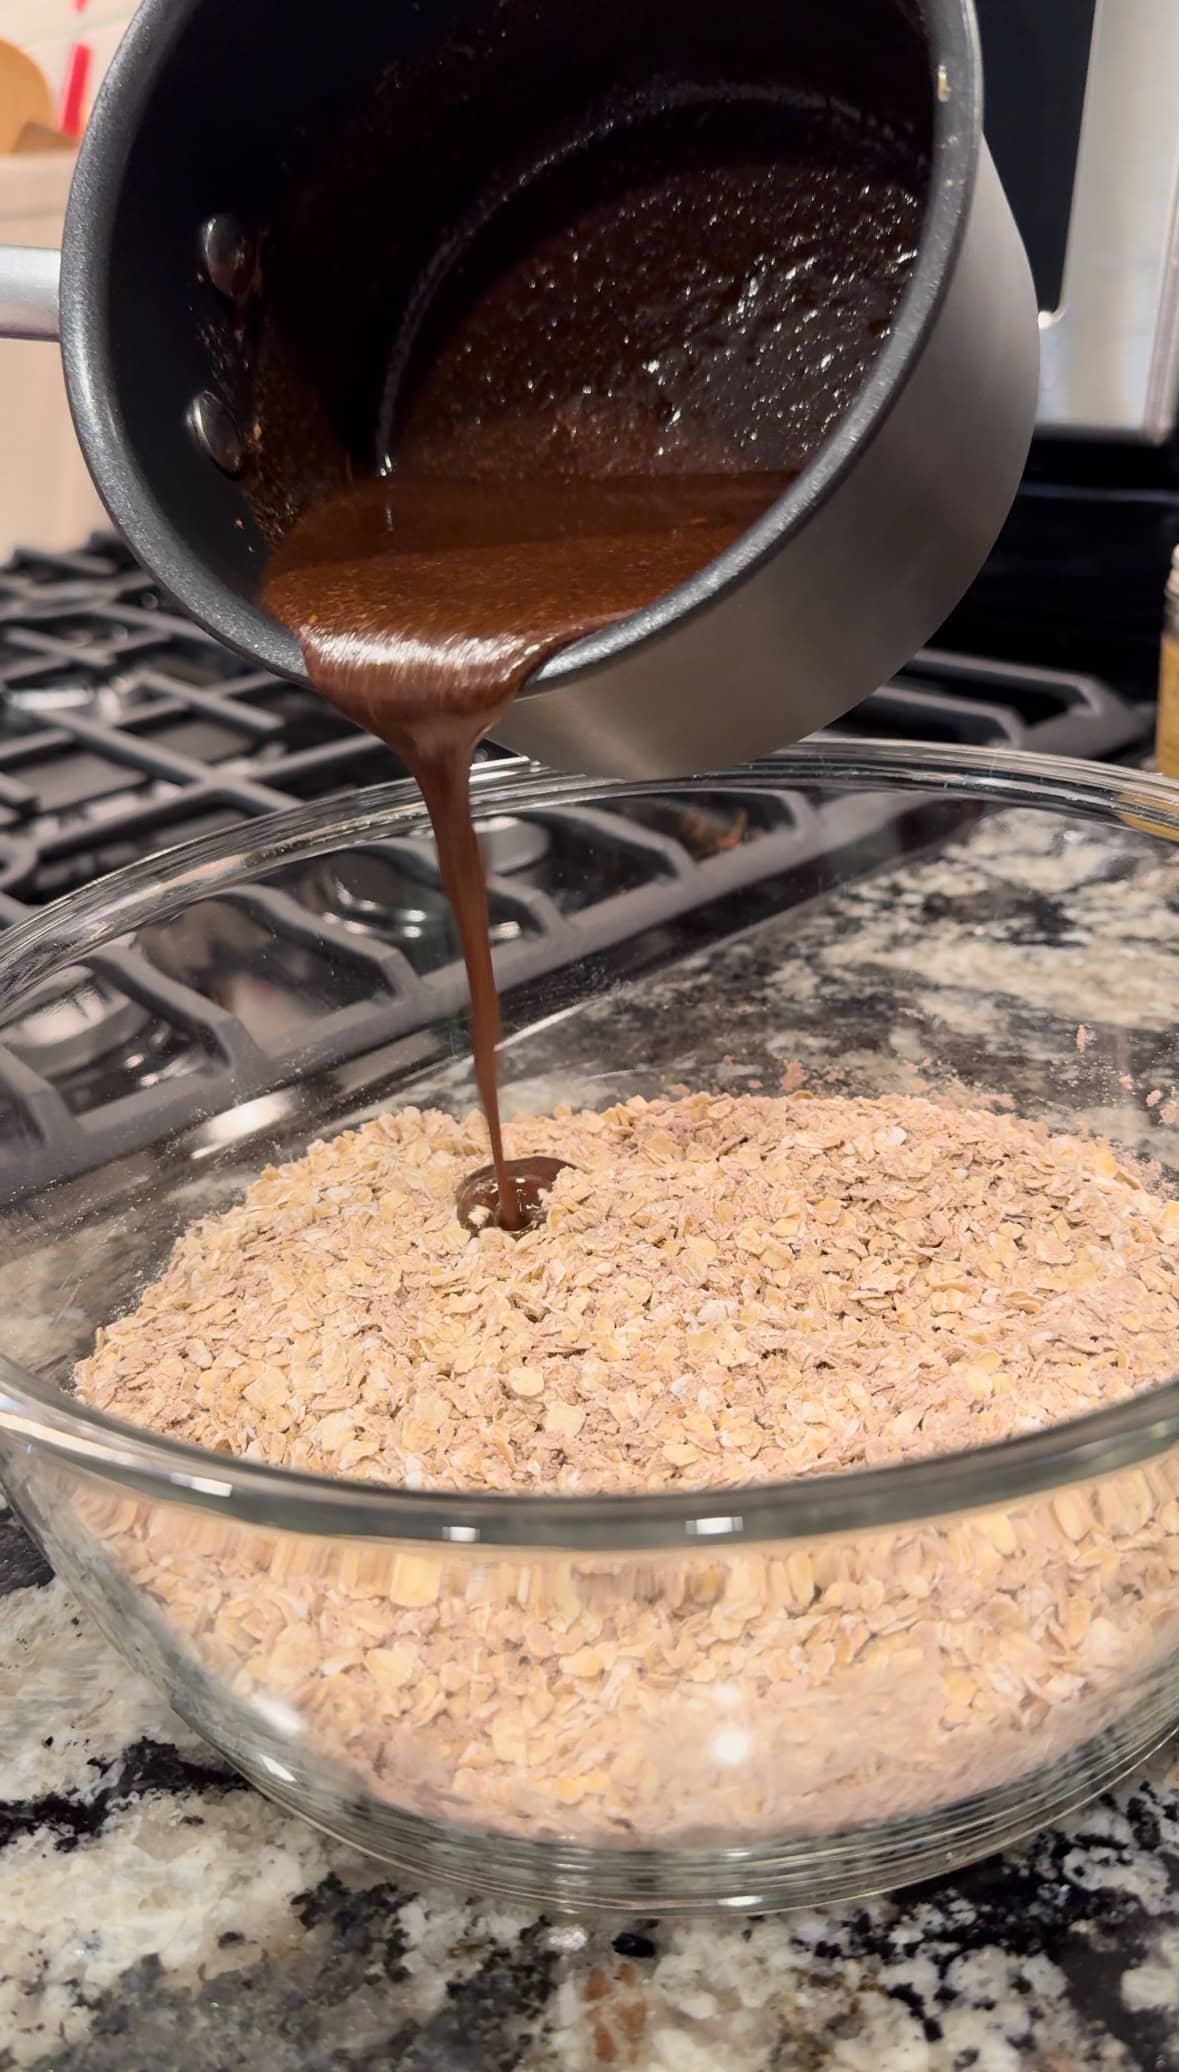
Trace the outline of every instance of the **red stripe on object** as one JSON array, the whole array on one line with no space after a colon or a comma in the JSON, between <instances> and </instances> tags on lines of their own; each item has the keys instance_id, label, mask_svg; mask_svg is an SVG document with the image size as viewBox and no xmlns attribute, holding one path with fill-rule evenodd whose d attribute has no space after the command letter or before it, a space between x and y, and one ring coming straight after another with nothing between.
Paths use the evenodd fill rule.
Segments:
<instances>
[{"instance_id":1,"label":"red stripe on object","mask_svg":"<svg viewBox=\"0 0 1179 2072\"><path fill-rule=\"evenodd\" d=\"M73 45L68 56L66 74L59 107L58 127L64 135L74 139L81 134L85 117L85 99L92 58L91 46L81 41Z\"/></svg>"}]
</instances>

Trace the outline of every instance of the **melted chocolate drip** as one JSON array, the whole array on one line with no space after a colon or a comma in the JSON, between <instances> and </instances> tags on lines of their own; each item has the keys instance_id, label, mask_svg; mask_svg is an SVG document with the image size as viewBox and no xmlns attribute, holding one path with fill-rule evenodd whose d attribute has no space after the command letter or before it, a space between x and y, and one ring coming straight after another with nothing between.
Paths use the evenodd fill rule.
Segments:
<instances>
[{"instance_id":1,"label":"melted chocolate drip","mask_svg":"<svg viewBox=\"0 0 1179 2072\"><path fill-rule=\"evenodd\" d=\"M506 1218L502 1211L503 1195L500 1179L494 1164L476 1170L463 1181L456 1193L458 1218L466 1228L477 1231L491 1223L518 1233L543 1222L547 1195L560 1171L567 1168L567 1162L551 1156L531 1155L505 1162L503 1172L511 1197L511 1214Z\"/></svg>"},{"instance_id":2,"label":"melted chocolate drip","mask_svg":"<svg viewBox=\"0 0 1179 2072\"><path fill-rule=\"evenodd\" d=\"M498 1217L504 1228L518 1228L516 1194L508 1184L498 1107L495 1054L501 1028L489 938L485 877L469 804L469 770L473 749L525 677L549 653L677 585L729 545L762 511L782 481L769 476L679 476L636 481L411 482L398 476L371 482L312 506L275 555L267 581L266 601L299 635L312 680L343 712L385 739L418 779L435 830L440 872L454 911L468 973L475 1075L500 1181Z\"/></svg>"}]
</instances>

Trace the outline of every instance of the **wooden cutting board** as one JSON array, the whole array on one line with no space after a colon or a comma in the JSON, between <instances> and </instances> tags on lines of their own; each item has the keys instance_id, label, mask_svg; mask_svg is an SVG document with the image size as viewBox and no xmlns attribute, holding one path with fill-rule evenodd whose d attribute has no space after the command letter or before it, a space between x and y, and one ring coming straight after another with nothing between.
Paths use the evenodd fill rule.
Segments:
<instances>
[{"instance_id":1,"label":"wooden cutting board","mask_svg":"<svg viewBox=\"0 0 1179 2072\"><path fill-rule=\"evenodd\" d=\"M0 156L13 152L21 132L30 124L53 126L53 106L47 82L34 61L10 43L0 40Z\"/></svg>"}]
</instances>

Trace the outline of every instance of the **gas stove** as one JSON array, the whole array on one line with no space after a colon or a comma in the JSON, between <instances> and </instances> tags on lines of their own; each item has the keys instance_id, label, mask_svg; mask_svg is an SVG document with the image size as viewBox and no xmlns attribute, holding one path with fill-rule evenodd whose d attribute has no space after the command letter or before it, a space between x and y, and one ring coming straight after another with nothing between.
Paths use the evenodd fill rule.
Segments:
<instances>
[{"instance_id":1,"label":"gas stove","mask_svg":"<svg viewBox=\"0 0 1179 2072\"><path fill-rule=\"evenodd\" d=\"M151 1148L203 1111L247 1101L305 1070L414 1033L461 1009L465 987L453 927L429 840L408 838L323 861L255 893L205 903L128 943L108 946L31 1002L0 1042L0 1199L15 1199L57 1176L81 1174L119 1153ZM116 540L97 538L75 555L19 555L0 575L0 931L107 872L199 834L248 824L262 815L405 775L395 757L312 694L250 667L185 619ZM767 788L734 795L719 781L714 791L564 807L522 820L494 814L481 822L500 987L524 987L587 954L620 955L707 908L752 916L758 886L794 870L802 898L824 854L864 832L872 801L822 804ZM847 734L1110 756L1140 744L1148 724L1143 710L1092 677L929 650L840 725ZM476 775L476 796L516 761L490 749Z\"/></svg>"}]
</instances>

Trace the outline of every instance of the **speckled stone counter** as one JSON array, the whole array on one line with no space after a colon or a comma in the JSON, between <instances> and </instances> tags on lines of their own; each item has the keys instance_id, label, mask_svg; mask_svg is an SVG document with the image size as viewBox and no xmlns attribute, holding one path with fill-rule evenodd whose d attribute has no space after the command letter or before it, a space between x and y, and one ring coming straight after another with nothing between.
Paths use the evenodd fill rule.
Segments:
<instances>
[{"instance_id":1,"label":"speckled stone counter","mask_svg":"<svg viewBox=\"0 0 1179 2072\"><path fill-rule=\"evenodd\" d=\"M7 1514L0 1539L0 2072L152 2072L177 2065L187 2072L378 2072L573 2072L606 2066L641 2072L967 2072L1122 2072L1179 2068L1179 1745L1055 1832L943 1882L836 1910L724 1923L547 1919L405 1886L390 1873L277 1810L230 1774L101 1639ZM761 929L708 969L718 1008L700 1069L734 1085L778 1068L822 1070L834 1032L853 1077L857 1039L879 1085L921 1068L930 1051L970 1081L983 1043L992 1087L1005 1082L1014 1100L1050 1067L1058 1120L1081 1114L1175 1169L1174 1001L1179 995L1179 858L1149 859L1138 841L1052 837L1019 815L978 829L964 858L929 857L867 878L790 923L789 942ZM547 1084L544 1058L523 1047L513 1067L519 1104L563 1097L568 1047ZM785 970L791 997L780 1040L741 1041ZM699 984L699 965L661 982L668 1028L677 986ZM613 1057L626 1057L627 1011L613 1003ZM645 1013L642 1055L659 1067Z\"/></svg>"},{"instance_id":2,"label":"speckled stone counter","mask_svg":"<svg viewBox=\"0 0 1179 2072\"><path fill-rule=\"evenodd\" d=\"M234 2072L242 2064L277 2072L572 2072L605 2066L696 2072L816 2072L819 2068L1068 2072L1179 2066L1179 1766L1173 1756L1019 1854L993 1860L946 1882L837 1911L717 1924L549 1922L401 1885L384 1870L272 1807L220 1765L110 1650L8 1520L2 1529L0 1843L0 2066L48 2072Z\"/></svg>"}]
</instances>

